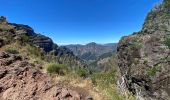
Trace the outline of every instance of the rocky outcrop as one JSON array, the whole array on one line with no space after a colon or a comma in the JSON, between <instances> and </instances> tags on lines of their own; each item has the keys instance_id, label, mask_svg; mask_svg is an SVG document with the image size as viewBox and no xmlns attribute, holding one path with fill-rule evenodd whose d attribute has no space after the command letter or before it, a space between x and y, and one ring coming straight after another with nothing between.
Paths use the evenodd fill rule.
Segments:
<instances>
[{"instance_id":1,"label":"rocky outcrop","mask_svg":"<svg viewBox=\"0 0 170 100\"><path fill-rule=\"evenodd\" d=\"M82 94L79 93L74 90L72 90L68 88L60 87L60 85L54 83L49 75L47 75L39 71L39 67L33 64L30 64L27 60L22 58L20 55L16 54L11 54L4 52L0 52L0 100L86 100L87 97L83 97Z\"/></svg>"},{"instance_id":2,"label":"rocky outcrop","mask_svg":"<svg viewBox=\"0 0 170 100\"><path fill-rule=\"evenodd\" d=\"M0 23L7 23L7 21L5 17L1 16L0 19Z\"/></svg>"},{"instance_id":3,"label":"rocky outcrop","mask_svg":"<svg viewBox=\"0 0 170 100\"><path fill-rule=\"evenodd\" d=\"M24 43L36 46L44 51L44 53L48 61L55 61L56 63L65 64L70 67L74 69L75 69L75 67L79 68L80 67L85 67L86 65L84 62L73 54L72 51L71 51L65 47L61 46L61 47L54 43L51 38L48 37L40 34L35 33L33 29L30 26L26 25L12 23L8 23L5 17L0 17L0 47L5 44L10 44L16 42L16 41L21 43L24 44Z\"/></svg>"},{"instance_id":4,"label":"rocky outcrop","mask_svg":"<svg viewBox=\"0 0 170 100\"><path fill-rule=\"evenodd\" d=\"M53 50L53 46L54 44L52 40L53 39L51 39L48 37L44 36L40 34L35 34L37 35L34 35L32 39L31 38L32 43L40 47L41 49L42 47L45 52L49 52Z\"/></svg>"},{"instance_id":5,"label":"rocky outcrop","mask_svg":"<svg viewBox=\"0 0 170 100\"><path fill-rule=\"evenodd\" d=\"M14 26L14 30L17 35L25 34L29 36L31 36L36 35L36 34L33 29L29 26L27 25L18 24L12 23L8 23L13 26Z\"/></svg>"},{"instance_id":6,"label":"rocky outcrop","mask_svg":"<svg viewBox=\"0 0 170 100\"><path fill-rule=\"evenodd\" d=\"M170 96L170 48L168 42L170 38L169 39L170 31L169 29L170 25L170 0L164 0L163 3L153 9L148 15L146 19L142 30L141 31L130 36L123 37L119 42L118 50L118 63L120 70L122 76L124 80L124 82L129 91L136 95L137 99L142 100L169 100Z\"/></svg>"}]
</instances>

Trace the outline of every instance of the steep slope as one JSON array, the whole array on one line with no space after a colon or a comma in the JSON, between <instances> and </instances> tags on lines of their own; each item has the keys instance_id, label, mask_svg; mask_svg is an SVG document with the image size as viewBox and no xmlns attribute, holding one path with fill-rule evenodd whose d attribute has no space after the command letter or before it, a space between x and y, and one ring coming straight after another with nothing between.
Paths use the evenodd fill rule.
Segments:
<instances>
[{"instance_id":1,"label":"steep slope","mask_svg":"<svg viewBox=\"0 0 170 100\"><path fill-rule=\"evenodd\" d=\"M170 98L170 44L170 0L163 0L163 2L159 5L158 5L154 8L152 10L148 15L146 18L145 22L141 31L133 34L133 35L124 37L119 41L118 48L118 64L121 72L122 78L120 79L125 81L119 81L118 84L122 90L125 90L124 85L134 94L136 95L137 99L142 100L169 100Z\"/></svg>"},{"instance_id":2,"label":"steep slope","mask_svg":"<svg viewBox=\"0 0 170 100\"><path fill-rule=\"evenodd\" d=\"M116 43L102 44L104 45L100 44L97 44L93 42L91 43L89 43L85 45L66 45L66 47L70 49L72 51L73 51L74 54L80 58L86 60L86 61L93 60L97 60L99 56L100 56L105 53L114 52L116 52L117 45Z\"/></svg>"},{"instance_id":3,"label":"steep slope","mask_svg":"<svg viewBox=\"0 0 170 100\"><path fill-rule=\"evenodd\" d=\"M4 44L9 44L9 45L16 42L22 42L19 44L25 45L27 44L35 46L38 48L40 48L43 50L39 50L45 55L44 58L48 61L52 61L61 64L65 64L70 67L70 68L75 69L75 67L79 68L80 67L84 67L86 66L85 63L73 54L72 51L71 51L65 47L61 47L54 43L53 42L50 38L40 34L35 33L33 29L30 27L26 25L10 23L8 23L5 17L0 17L0 40L3 41ZM33 51L32 53L34 53Z\"/></svg>"},{"instance_id":4,"label":"steep slope","mask_svg":"<svg viewBox=\"0 0 170 100\"><path fill-rule=\"evenodd\" d=\"M109 53L111 52L107 53L106 53L100 56L99 57L97 60L90 62L89 61L88 68L91 70L89 71L96 72L107 72L113 68L111 67L115 67L116 64L117 66L117 59L115 53Z\"/></svg>"},{"instance_id":5,"label":"steep slope","mask_svg":"<svg viewBox=\"0 0 170 100\"><path fill-rule=\"evenodd\" d=\"M86 99L86 97L82 97L80 93L79 93L74 90L70 90L72 89L62 87L58 84L54 83L51 77L50 76L39 71L39 68L33 64L30 64L27 59L23 59L19 54L14 54L3 52L0 51L0 99L3 100L75 100Z\"/></svg>"},{"instance_id":6,"label":"steep slope","mask_svg":"<svg viewBox=\"0 0 170 100\"><path fill-rule=\"evenodd\" d=\"M5 17L0 17L0 100L92 100L93 98L97 98L97 100L103 100L104 96L99 93L93 86L90 80L85 80L73 72L77 69L82 69L86 67L83 61L73 55L73 53L65 47L60 47L53 43L51 39L45 36L35 33L32 28L26 25L15 24L7 22ZM66 74L48 73L44 70L46 66L45 65L51 63L57 63L66 65L73 70L69 70Z\"/></svg>"}]
</instances>

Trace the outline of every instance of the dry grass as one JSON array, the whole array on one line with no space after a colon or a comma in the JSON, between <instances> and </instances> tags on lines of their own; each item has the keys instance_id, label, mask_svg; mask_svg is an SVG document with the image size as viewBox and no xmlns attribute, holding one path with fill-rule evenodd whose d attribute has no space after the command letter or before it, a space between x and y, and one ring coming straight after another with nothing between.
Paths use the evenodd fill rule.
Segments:
<instances>
[{"instance_id":1,"label":"dry grass","mask_svg":"<svg viewBox=\"0 0 170 100\"><path fill-rule=\"evenodd\" d=\"M10 25L3 23L5 24L0 24L0 29L5 30L5 31L8 30L14 29L14 26Z\"/></svg>"},{"instance_id":2,"label":"dry grass","mask_svg":"<svg viewBox=\"0 0 170 100\"><path fill-rule=\"evenodd\" d=\"M28 44L23 45L19 44L21 43L15 42L13 43L12 43L8 45L6 45L1 48L0 49L2 51L8 51L9 49L18 51L20 55L24 58L28 58L30 63L38 64L42 64L43 65L47 63L46 61L45 63L45 61L41 59L41 53L39 49L37 49L37 47L32 46ZM36 55L31 52L30 53L30 49L34 49L31 51L35 51L33 52L37 54Z\"/></svg>"},{"instance_id":3,"label":"dry grass","mask_svg":"<svg viewBox=\"0 0 170 100\"><path fill-rule=\"evenodd\" d=\"M63 87L67 87L72 89L80 93L81 94L83 94L83 96L88 96L88 95L92 96L94 100L107 100L107 98L95 87L93 85L90 79L85 79L81 78L77 75L72 73L70 73L64 76L57 76L54 78L54 82Z\"/></svg>"},{"instance_id":4,"label":"dry grass","mask_svg":"<svg viewBox=\"0 0 170 100\"><path fill-rule=\"evenodd\" d=\"M89 95L93 97L94 100L134 100L130 98L126 99L125 98L126 96L124 97L118 94L116 84L110 84L109 86L105 87L101 86L103 85L102 81L101 83L97 83L99 84L98 86L94 86L91 80L92 79L86 79L80 78L77 74L70 72L63 76L55 75L51 75L53 76L53 80L54 84L58 84L58 85L63 87L67 87L80 93L81 95L82 93L84 97ZM10 48L20 51L18 52L24 57L29 57L31 63L37 63L43 65L49 64L40 58L34 55L31 55L27 49L33 47L28 44L22 46L18 43L17 42L10 44L10 45L6 45L1 48L0 49L4 51ZM45 66L42 71L43 73L47 73L46 70ZM35 50L37 50L36 48Z\"/></svg>"}]
</instances>

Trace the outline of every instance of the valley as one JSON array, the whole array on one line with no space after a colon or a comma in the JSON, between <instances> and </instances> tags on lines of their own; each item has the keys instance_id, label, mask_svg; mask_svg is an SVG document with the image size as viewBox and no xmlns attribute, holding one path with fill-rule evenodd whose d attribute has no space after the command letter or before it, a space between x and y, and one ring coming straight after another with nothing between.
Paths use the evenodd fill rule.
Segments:
<instances>
[{"instance_id":1,"label":"valley","mask_svg":"<svg viewBox=\"0 0 170 100\"><path fill-rule=\"evenodd\" d=\"M170 100L170 0L161 0L163 1L151 9L151 10L146 17L142 28L139 32L135 32L128 36L124 36L116 43L100 44L93 42L84 45L80 44L57 45L51 38L40 33L35 32L33 28L27 25L10 22L8 20L5 16L0 16L0 100Z\"/></svg>"}]
</instances>

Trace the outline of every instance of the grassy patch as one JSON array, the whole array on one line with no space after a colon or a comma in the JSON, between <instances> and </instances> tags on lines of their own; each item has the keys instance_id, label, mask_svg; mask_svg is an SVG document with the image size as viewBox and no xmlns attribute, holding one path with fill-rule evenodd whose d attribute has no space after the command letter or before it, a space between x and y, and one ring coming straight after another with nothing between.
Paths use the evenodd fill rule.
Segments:
<instances>
[{"instance_id":1,"label":"grassy patch","mask_svg":"<svg viewBox=\"0 0 170 100\"><path fill-rule=\"evenodd\" d=\"M83 68L79 68L76 72L78 76L79 75L81 77L87 77L89 74L87 69Z\"/></svg>"},{"instance_id":2,"label":"grassy patch","mask_svg":"<svg viewBox=\"0 0 170 100\"><path fill-rule=\"evenodd\" d=\"M5 51L12 54L18 54L19 52L19 51L13 48L7 48Z\"/></svg>"},{"instance_id":3,"label":"grassy patch","mask_svg":"<svg viewBox=\"0 0 170 100\"><path fill-rule=\"evenodd\" d=\"M0 29L6 31L13 29L15 28L11 25L4 24L0 24Z\"/></svg>"},{"instance_id":4,"label":"grassy patch","mask_svg":"<svg viewBox=\"0 0 170 100\"><path fill-rule=\"evenodd\" d=\"M156 71L157 72L160 70L161 66L159 63L157 66L155 66L147 71L147 73L150 77L154 77L156 75Z\"/></svg>"},{"instance_id":5,"label":"grassy patch","mask_svg":"<svg viewBox=\"0 0 170 100\"><path fill-rule=\"evenodd\" d=\"M124 98L120 95L119 95L117 91L118 91L116 85L116 70L112 70L108 72L104 72L94 73L91 78L92 82L95 86L96 87L102 92L100 93L102 93L106 96L108 100L124 100Z\"/></svg>"},{"instance_id":6,"label":"grassy patch","mask_svg":"<svg viewBox=\"0 0 170 100\"><path fill-rule=\"evenodd\" d=\"M112 71L106 72L98 72L93 74L91 78L92 79L92 83L95 85L99 84L102 85L104 85L104 87L110 84L116 83L116 78L115 80L116 77L115 72L113 69ZM103 84L100 84L101 82Z\"/></svg>"},{"instance_id":7,"label":"grassy patch","mask_svg":"<svg viewBox=\"0 0 170 100\"><path fill-rule=\"evenodd\" d=\"M34 57L41 58L39 59L44 59L44 55L41 49L37 47L29 45L28 43L25 47L26 51L27 52L29 56Z\"/></svg>"},{"instance_id":8,"label":"grassy patch","mask_svg":"<svg viewBox=\"0 0 170 100\"><path fill-rule=\"evenodd\" d=\"M46 65L46 68L48 69L46 69L48 73L50 73L62 75L66 74L68 71L68 67L66 65L53 63L50 63Z\"/></svg>"}]
</instances>

